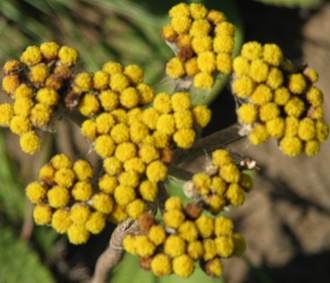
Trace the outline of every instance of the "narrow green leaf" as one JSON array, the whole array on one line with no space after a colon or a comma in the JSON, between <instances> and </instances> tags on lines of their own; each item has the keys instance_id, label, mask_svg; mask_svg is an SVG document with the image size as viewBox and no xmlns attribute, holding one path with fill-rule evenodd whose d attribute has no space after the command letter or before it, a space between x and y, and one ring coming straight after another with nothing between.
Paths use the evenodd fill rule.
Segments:
<instances>
[{"instance_id":1,"label":"narrow green leaf","mask_svg":"<svg viewBox=\"0 0 330 283\"><path fill-rule=\"evenodd\" d=\"M50 283L55 282L46 267L42 265L36 253L31 250L23 240L17 239L12 231L7 227L0 225L0 281L3 283L37 283L35 282Z\"/></svg>"},{"instance_id":2,"label":"narrow green leaf","mask_svg":"<svg viewBox=\"0 0 330 283\"><path fill-rule=\"evenodd\" d=\"M13 221L21 220L23 216L24 212L25 197L23 187L17 175L17 171L11 162L6 153L6 148L3 134L4 133L0 132L0 184L1 182L0 191L0 206L3 213L4 213Z\"/></svg>"},{"instance_id":3,"label":"narrow green leaf","mask_svg":"<svg viewBox=\"0 0 330 283\"><path fill-rule=\"evenodd\" d=\"M175 275L168 276L160 279L159 282L162 283L210 283L224 283L223 277L219 278L213 278L209 276L198 266L196 266L194 273L188 278L182 278Z\"/></svg>"},{"instance_id":4,"label":"narrow green leaf","mask_svg":"<svg viewBox=\"0 0 330 283\"><path fill-rule=\"evenodd\" d=\"M138 257L126 253L123 258L120 262L114 269L111 273L110 280L109 282L122 283L154 283L159 282L157 278L150 272L144 270L139 266Z\"/></svg>"},{"instance_id":5,"label":"narrow green leaf","mask_svg":"<svg viewBox=\"0 0 330 283\"><path fill-rule=\"evenodd\" d=\"M319 6L325 2L324 0L254 0L256 1L271 5L279 6L283 6L292 8L296 7L305 8L314 8Z\"/></svg>"}]
</instances>

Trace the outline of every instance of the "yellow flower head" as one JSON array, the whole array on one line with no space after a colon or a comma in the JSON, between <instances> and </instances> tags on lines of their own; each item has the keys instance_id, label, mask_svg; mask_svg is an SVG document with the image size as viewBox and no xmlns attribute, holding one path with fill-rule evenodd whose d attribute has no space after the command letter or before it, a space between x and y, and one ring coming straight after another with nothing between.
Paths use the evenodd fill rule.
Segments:
<instances>
[{"instance_id":1,"label":"yellow flower head","mask_svg":"<svg viewBox=\"0 0 330 283\"><path fill-rule=\"evenodd\" d=\"M148 237L156 246L160 245L165 242L166 237L166 233L164 228L160 225L153 225L150 229L148 233Z\"/></svg>"},{"instance_id":2,"label":"yellow flower head","mask_svg":"<svg viewBox=\"0 0 330 283\"><path fill-rule=\"evenodd\" d=\"M68 66L71 66L77 63L79 55L78 54L77 50L76 50L73 48L66 46L62 46L59 51L59 53L58 55L61 63Z\"/></svg>"},{"instance_id":3,"label":"yellow flower head","mask_svg":"<svg viewBox=\"0 0 330 283\"><path fill-rule=\"evenodd\" d=\"M119 99L117 93L114 92L110 90L105 90L100 93L99 98L101 105L102 106L104 110L109 111L116 109L119 104Z\"/></svg>"},{"instance_id":4,"label":"yellow flower head","mask_svg":"<svg viewBox=\"0 0 330 283\"><path fill-rule=\"evenodd\" d=\"M85 94L80 102L79 109L81 114L85 116L91 116L95 114L99 111L100 105L100 104L96 96L90 93L86 94L86 96Z\"/></svg>"},{"instance_id":5,"label":"yellow flower head","mask_svg":"<svg viewBox=\"0 0 330 283\"><path fill-rule=\"evenodd\" d=\"M29 66L35 65L35 64L39 63L42 59L42 55L40 51L39 47L35 46L30 46L25 49L20 58L20 61Z\"/></svg>"},{"instance_id":6,"label":"yellow flower head","mask_svg":"<svg viewBox=\"0 0 330 283\"><path fill-rule=\"evenodd\" d=\"M255 87L255 83L249 77L245 76L238 78L233 81L232 86L233 91L235 94L236 95L241 98L245 98L250 96L254 90Z\"/></svg>"},{"instance_id":7,"label":"yellow flower head","mask_svg":"<svg viewBox=\"0 0 330 283\"><path fill-rule=\"evenodd\" d=\"M118 145L115 151L115 155L118 160L122 162L124 162L136 156L137 151L136 148L135 144L129 142L125 142Z\"/></svg>"},{"instance_id":8,"label":"yellow flower head","mask_svg":"<svg viewBox=\"0 0 330 283\"><path fill-rule=\"evenodd\" d=\"M194 269L194 264L193 260L187 255L185 254L178 257L174 258L173 263L173 270L175 274L181 277L188 277L193 273Z\"/></svg>"},{"instance_id":9,"label":"yellow flower head","mask_svg":"<svg viewBox=\"0 0 330 283\"><path fill-rule=\"evenodd\" d=\"M41 203L44 198L45 198L47 190L41 183L37 182L31 182L26 188L26 195L29 200L33 203Z\"/></svg>"},{"instance_id":10,"label":"yellow flower head","mask_svg":"<svg viewBox=\"0 0 330 283\"><path fill-rule=\"evenodd\" d=\"M72 225L72 221L70 218L70 213L68 209L64 208L60 209L57 209L52 216L51 225L56 232L60 234L63 234L67 232L68 228Z\"/></svg>"},{"instance_id":11,"label":"yellow flower head","mask_svg":"<svg viewBox=\"0 0 330 283\"><path fill-rule=\"evenodd\" d=\"M35 104L31 111L31 113L30 118L32 123L35 127L42 128L48 125L50 122L52 115L52 111L50 107L44 104L40 103L36 104Z\"/></svg>"},{"instance_id":12,"label":"yellow flower head","mask_svg":"<svg viewBox=\"0 0 330 283\"><path fill-rule=\"evenodd\" d=\"M234 244L233 237L231 236L221 236L215 239L216 250L218 255L223 258L227 258L231 256L233 254L234 250Z\"/></svg>"},{"instance_id":13,"label":"yellow flower head","mask_svg":"<svg viewBox=\"0 0 330 283\"><path fill-rule=\"evenodd\" d=\"M23 133L20 137L20 146L23 151L24 152L32 155L39 151L41 145L41 141L38 135L33 131Z\"/></svg>"},{"instance_id":14,"label":"yellow flower head","mask_svg":"<svg viewBox=\"0 0 330 283\"><path fill-rule=\"evenodd\" d=\"M156 198L158 193L158 188L156 184L148 180L146 180L142 182L139 187L139 191L143 199L147 201L155 201Z\"/></svg>"},{"instance_id":15,"label":"yellow flower head","mask_svg":"<svg viewBox=\"0 0 330 283\"><path fill-rule=\"evenodd\" d=\"M105 112L106 113L102 113L96 117L95 121L96 123L97 133L100 134L107 134L109 133L111 128L115 125L115 120L113 116L109 113Z\"/></svg>"},{"instance_id":16,"label":"yellow flower head","mask_svg":"<svg viewBox=\"0 0 330 283\"><path fill-rule=\"evenodd\" d=\"M95 72L93 76L93 87L98 90L102 90L106 89L109 83L109 74L104 71L100 70L100 71Z\"/></svg>"},{"instance_id":17,"label":"yellow flower head","mask_svg":"<svg viewBox=\"0 0 330 283\"><path fill-rule=\"evenodd\" d=\"M121 105L128 109L130 109L136 107L139 103L139 94L135 87L128 87L122 91L120 97L120 101Z\"/></svg>"},{"instance_id":18,"label":"yellow flower head","mask_svg":"<svg viewBox=\"0 0 330 283\"><path fill-rule=\"evenodd\" d=\"M167 238L164 245L164 252L170 256L173 257L177 257L184 254L186 249L186 245L184 240L180 237L176 235L171 235L167 237Z\"/></svg>"},{"instance_id":19,"label":"yellow flower head","mask_svg":"<svg viewBox=\"0 0 330 283\"><path fill-rule=\"evenodd\" d=\"M241 55L247 59L250 60L254 60L258 59L262 56L263 50L263 48L260 43L259 43L255 41L251 41L253 42L248 42L244 44L241 51Z\"/></svg>"},{"instance_id":20,"label":"yellow flower head","mask_svg":"<svg viewBox=\"0 0 330 283\"><path fill-rule=\"evenodd\" d=\"M107 175L109 174L104 174L99 180L98 185L100 190L106 193L111 194L113 193L118 184L116 177L112 176Z\"/></svg>"},{"instance_id":21,"label":"yellow flower head","mask_svg":"<svg viewBox=\"0 0 330 283\"><path fill-rule=\"evenodd\" d=\"M72 223L81 224L85 224L89 218L91 212L88 206L82 203L76 203L71 207L70 212L70 219L74 222Z\"/></svg>"},{"instance_id":22,"label":"yellow flower head","mask_svg":"<svg viewBox=\"0 0 330 283\"><path fill-rule=\"evenodd\" d=\"M104 214L110 214L113 208L113 201L112 197L104 193L98 193L94 195L92 199L92 204L95 209L96 210Z\"/></svg>"},{"instance_id":23,"label":"yellow flower head","mask_svg":"<svg viewBox=\"0 0 330 283\"><path fill-rule=\"evenodd\" d=\"M265 126L261 124L257 124L250 133L248 137L251 143L256 145L264 143L268 138L269 136L269 134L266 127Z\"/></svg>"},{"instance_id":24,"label":"yellow flower head","mask_svg":"<svg viewBox=\"0 0 330 283\"><path fill-rule=\"evenodd\" d=\"M208 73L204 72L199 72L199 73L195 75L194 80L194 85L196 88L207 89L211 89L212 85L213 87L214 80L213 76Z\"/></svg>"},{"instance_id":25,"label":"yellow flower head","mask_svg":"<svg viewBox=\"0 0 330 283\"><path fill-rule=\"evenodd\" d=\"M137 65L131 64L133 65L130 65L126 66L124 70L124 74L133 82L131 83L137 84L142 82L144 77L144 73L142 69Z\"/></svg>"},{"instance_id":26,"label":"yellow flower head","mask_svg":"<svg viewBox=\"0 0 330 283\"><path fill-rule=\"evenodd\" d=\"M91 183L83 181L79 181L81 182L77 182L73 187L72 192L71 192L74 199L78 201L85 201L89 200L92 194L92 190L93 191Z\"/></svg>"},{"instance_id":27,"label":"yellow flower head","mask_svg":"<svg viewBox=\"0 0 330 283\"><path fill-rule=\"evenodd\" d=\"M76 75L74 79L75 91L76 89L78 93L85 92L89 91L92 87L92 75L87 72L81 72Z\"/></svg>"},{"instance_id":28,"label":"yellow flower head","mask_svg":"<svg viewBox=\"0 0 330 283\"><path fill-rule=\"evenodd\" d=\"M127 207L127 214L133 219L138 219L141 214L145 211L145 203L143 200L139 199L135 199L135 200L128 204Z\"/></svg>"},{"instance_id":29,"label":"yellow flower head","mask_svg":"<svg viewBox=\"0 0 330 283\"><path fill-rule=\"evenodd\" d=\"M280 141L280 148L283 153L290 157L294 157L300 154L302 150L302 143L300 139L296 137L292 137L286 136Z\"/></svg>"},{"instance_id":30,"label":"yellow flower head","mask_svg":"<svg viewBox=\"0 0 330 283\"><path fill-rule=\"evenodd\" d=\"M74 170L72 170L68 168L61 168L55 173L54 180L58 185L63 186L67 188L69 188L74 184L75 178L76 177L73 171Z\"/></svg>"},{"instance_id":31,"label":"yellow flower head","mask_svg":"<svg viewBox=\"0 0 330 283\"><path fill-rule=\"evenodd\" d=\"M252 124L256 121L258 113L257 107L253 104L248 104L248 103L240 106L237 112L239 120L243 123L246 124Z\"/></svg>"},{"instance_id":32,"label":"yellow flower head","mask_svg":"<svg viewBox=\"0 0 330 283\"><path fill-rule=\"evenodd\" d=\"M211 113L210 109L206 108L208 107L204 105L198 105L193 108L194 123L195 122L199 127L203 128L206 127L209 122L211 119Z\"/></svg>"},{"instance_id":33,"label":"yellow flower head","mask_svg":"<svg viewBox=\"0 0 330 283\"><path fill-rule=\"evenodd\" d=\"M197 59L198 68L203 72L208 73L212 73L216 68L216 58L214 53L210 51L199 53Z\"/></svg>"},{"instance_id":34,"label":"yellow flower head","mask_svg":"<svg viewBox=\"0 0 330 283\"><path fill-rule=\"evenodd\" d=\"M298 73L297 74L293 74L289 76L289 78L288 87L291 92L295 94L302 94L305 89L307 85L306 81L303 75Z\"/></svg>"},{"instance_id":35,"label":"yellow flower head","mask_svg":"<svg viewBox=\"0 0 330 283\"><path fill-rule=\"evenodd\" d=\"M77 245L83 244L87 242L90 236L89 232L87 230L83 224L81 224L75 223L71 225L67 231L68 238L70 243Z\"/></svg>"},{"instance_id":36,"label":"yellow flower head","mask_svg":"<svg viewBox=\"0 0 330 283\"><path fill-rule=\"evenodd\" d=\"M154 90L148 85L144 83L139 83L136 88L139 92L140 98L140 102L143 104L148 104L152 102L154 98Z\"/></svg>"},{"instance_id":37,"label":"yellow flower head","mask_svg":"<svg viewBox=\"0 0 330 283\"><path fill-rule=\"evenodd\" d=\"M199 241L192 241L194 242L189 242L188 245L187 249L187 253L192 259L196 260L201 258L203 254L203 246L201 242Z\"/></svg>"},{"instance_id":38,"label":"yellow flower head","mask_svg":"<svg viewBox=\"0 0 330 283\"><path fill-rule=\"evenodd\" d=\"M36 98L38 102L39 102L48 106L54 106L58 103L59 97L59 95L57 91L53 89L49 88L40 88L42 89L38 90Z\"/></svg>"},{"instance_id":39,"label":"yellow flower head","mask_svg":"<svg viewBox=\"0 0 330 283\"><path fill-rule=\"evenodd\" d=\"M60 208L65 206L68 204L70 197L69 191L65 187L57 186L52 187L47 193L47 197L49 205L54 208Z\"/></svg>"},{"instance_id":40,"label":"yellow flower head","mask_svg":"<svg viewBox=\"0 0 330 283\"><path fill-rule=\"evenodd\" d=\"M108 135L102 135L98 137L97 137L95 141L95 150L98 155L103 158L109 157L112 156L113 153L115 149L115 145L113 139Z\"/></svg>"},{"instance_id":41,"label":"yellow flower head","mask_svg":"<svg viewBox=\"0 0 330 283\"><path fill-rule=\"evenodd\" d=\"M40 50L43 57L47 60L53 60L57 58L59 49L60 47L57 43L53 42L45 42L40 45Z\"/></svg>"},{"instance_id":42,"label":"yellow flower head","mask_svg":"<svg viewBox=\"0 0 330 283\"><path fill-rule=\"evenodd\" d=\"M163 254L158 254L152 259L151 264L151 269L153 273L157 276L164 276L169 275L172 271L172 267L170 258L167 255Z\"/></svg>"},{"instance_id":43,"label":"yellow flower head","mask_svg":"<svg viewBox=\"0 0 330 283\"><path fill-rule=\"evenodd\" d=\"M184 222L179 226L178 231L181 238L188 242L191 242L197 240L198 236L198 231L196 226L194 222L188 220Z\"/></svg>"},{"instance_id":44,"label":"yellow flower head","mask_svg":"<svg viewBox=\"0 0 330 283\"><path fill-rule=\"evenodd\" d=\"M184 75L185 73L184 65L183 64L180 60L179 58L175 57L173 58L167 62L166 67L166 73L170 78L174 79L178 79Z\"/></svg>"},{"instance_id":45,"label":"yellow flower head","mask_svg":"<svg viewBox=\"0 0 330 283\"><path fill-rule=\"evenodd\" d=\"M197 226L198 230L200 234L203 238L208 238L212 236L214 229L214 223L213 218L204 214L202 214L195 222Z\"/></svg>"},{"instance_id":46,"label":"yellow flower head","mask_svg":"<svg viewBox=\"0 0 330 283\"><path fill-rule=\"evenodd\" d=\"M146 174L149 180L156 183L160 181L164 181L167 176L167 167L160 161L156 160L156 161L151 162L148 166L146 170Z\"/></svg>"},{"instance_id":47,"label":"yellow flower head","mask_svg":"<svg viewBox=\"0 0 330 283\"><path fill-rule=\"evenodd\" d=\"M106 224L106 220L103 214L97 211L93 212L89 217L89 218L85 224L86 230L93 234L99 234L104 229Z\"/></svg>"},{"instance_id":48,"label":"yellow flower head","mask_svg":"<svg viewBox=\"0 0 330 283\"><path fill-rule=\"evenodd\" d=\"M134 188L120 185L116 187L114 194L114 196L116 203L122 206L126 206L136 198L136 194Z\"/></svg>"},{"instance_id":49,"label":"yellow flower head","mask_svg":"<svg viewBox=\"0 0 330 283\"><path fill-rule=\"evenodd\" d=\"M103 71L111 75L116 74L114 73L119 73L123 72L123 67L120 63L109 61L105 63L102 68Z\"/></svg>"},{"instance_id":50,"label":"yellow flower head","mask_svg":"<svg viewBox=\"0 0 330 283\"><path fill-rule=\"evenodd\" d=\"M120 92L127 88L130 85L129 80L126 75L123 74L118 72L111 75L110 80L110 86L112 90Z\"/></svg>"},{"instance_id":51,"label":"yellow flower head","mask_svg":"<svg viewBox=\"0 0 330 283\"><path fill-rule=\"evenodd\" d=\"M97 128L96 122L94 120L90 120L88 119L84 121L81 126L81 132L83 136L91 140L94 140L96 138Z\"/></svg>"},{"instance_id":52,"label":"yellow flower head","mask_svg":"<svg viewBox=\"0 0 330 283\"><path fill-rule=\"evenodd\" d=\"M122 165L120 161L115 157L108 157L110 158L106 158L103 162L103 167L107 174L108 174L111 176L117 175L122 169Z\"/></svg>"},{"instance_id":53,"label":"yellow flower head","mask_svg":"<svg viewBox=\"0 0 330 283\"><path fill-rule=\"evenodd\" d=\"M92 178L93 172L92 168L89 162L85 160L78 160L74 163L73 168L73 169L78 179L78 180L83 181L90 180L88 179Z\"/></svg>"},{"instance_id":54,"label":"yellow flower head","mask_svg":"<svg viewBox=\"0 0 330 283\"><path fill-rule=\"evenodd\" d=\"M184 220L185 219L185 215L181 211L177 209L172 209L174 210L166 211L163 215L163 219L166 226L175 229L179 227Z\"/></svg>"},{"instance_id":55,"label":"yellow flower head","mask_svg":"<svg viewBox=\"0 0 330 283\"><path fill-rule=\"evenodd\" d=\"M196 134L194 130L190 129L181 129L177 131L176 131L173 137L173 138L175 142L178 147L186 149L190 148L193 144L195 140Z\"/></svg>"},{"instance_id":56,"label":"yellow flower head","mask_svg":"<svg viewBox=\"0 0 330 283\"><path fill-rule=\"evenodd\" d=\"M52 212L49 206L45 204L39 204L35 206L33 212L33 216L34 222L38 225L45 225L50 223L51 221L52 216Z\"/></svg>"},{"instance_id":57,"label":"yellow flower head","mask_svg":"<svg viewBox=\"0 0 330 283\"><path fill-rule=\"evenodd\" d=\"M11 120L14 115L14 110L12 105L8 103L2 103L4 104L0 104L0 126L5 127L9 127L10 123Z\"/></svg>"}]
</instances>

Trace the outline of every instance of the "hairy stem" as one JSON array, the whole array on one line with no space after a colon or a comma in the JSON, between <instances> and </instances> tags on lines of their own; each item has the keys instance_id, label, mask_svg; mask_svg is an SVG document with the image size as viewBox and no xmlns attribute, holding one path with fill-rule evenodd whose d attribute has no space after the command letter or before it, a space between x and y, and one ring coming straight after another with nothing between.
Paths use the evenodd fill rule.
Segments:
<instances>
[{"instance_id":1,"label":"hairy stem","mask_svg":"<svg viewBox=\"0 0 330 283\"><path fill-rule=\"evenodd\" d=\"M122 242L125 236L129 232L133 232L137 230L137 222L131 219L128 219L117 226L113 232L109 241L109 244L105 251L101 254L96 263L94 274L91 280L91 283L102 283L106 282L107 277L110 271L114 266L118 264L122 257L123 253Z\"/></svg>"}]
</instances>

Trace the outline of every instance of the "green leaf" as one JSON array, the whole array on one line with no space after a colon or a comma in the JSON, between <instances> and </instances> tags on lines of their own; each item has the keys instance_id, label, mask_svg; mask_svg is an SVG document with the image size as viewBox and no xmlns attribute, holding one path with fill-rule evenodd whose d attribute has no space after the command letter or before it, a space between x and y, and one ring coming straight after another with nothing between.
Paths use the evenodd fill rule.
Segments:
<instances>
[{"instance_id":1,"label":"green leaf","mask_svg":"<svg viewBox=\"0 0 330 283\"><path fill-rule=\"evenodd\" d=\"M14 167L12 163L6 153L6 148L3 134L4 133L0 132L0 184L1 182L0 191L0 206L3 213L4 213L13 221L21 220L23 218L25 202L25 196L24 192L23 187L17 175L17 171Z\"/></svg>"},{"instance_id":2,"label":"green leaf","mask_svg":"<svg viewBox=\"0 0 330 283\"><path fill-rule=\"evenodd\" d=\"M35 282L50 283L55 282L52 277L50 272L42 264L36 253L31 250L24 241L16 238L11 230L8 228L0 225L0 279L2 283L37 283Z\"/></svg>"},{"instance_id":3,"label":"green leaf","mask_svg":"<svg viewBox=\"0 0 330 283\"><path fill-rule=\"evenodd\" d=\"M280 6L291 7L291 8L295 7L306 8L314 8L320 6L323 2L324 4L324 0L254 0L256 1L271 5Z\"/></svg>"},{"instance_id":4,"label":"green leaf","mask_svg":"<svg viewBox=\"0 0 330 283\"><path fill-rule=\"evenodd\" d=\"M154 283L159 282L157 278L150 272L144 270L139 266L138 257L126 253L123 258L120 262L114 269L111 273L110 280L109 282L122 283L128 283L126 282L135 283Z\"/></svg>"},{"instance_id":5,"label":"green leaf","mask_svg":"<svg viewBox=\"0 0 330 283\"><path fill-rule=\"evenodd\" d=\"M159 282L162 283L210 283L224 283L223 277L219 278L213 278L209 276L198 266L196 266L194 273L188 278L187 279L183 278L173 275L166 277L160 279Z\"/></svg>"}]
</instances>

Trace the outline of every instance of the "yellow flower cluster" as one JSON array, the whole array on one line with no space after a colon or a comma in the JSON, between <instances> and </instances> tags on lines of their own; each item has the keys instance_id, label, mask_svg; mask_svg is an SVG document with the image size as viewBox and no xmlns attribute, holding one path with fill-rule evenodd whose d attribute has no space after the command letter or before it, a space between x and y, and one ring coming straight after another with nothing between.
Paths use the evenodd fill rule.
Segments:
<instances>
[{"instance_id":1,"label":"yellow flower cluster","mask_svg":"<svg viewBox=\"0 0 330 283\"><path fill-rule=\"evenodd\" d=\"M282 51L278 45L269 43L262 45L257 42L248 42L243 45L240 56L236 57L233 63L234 77L232 89L237 98L240 105L237 111L239 121L246 129L249 134L249 139L252 144L261 144L271 137L278 140L280 150L289 157L294 157L302 153L311 156L318 154L320 147L320 143L327 139L329 132L329 128L323 117L323 92L314 85L318 79L318 74L314 69L307 67L301 70L285 61Z\"/></svg>"},{"instance_id":2,"label":"yellow flower cluster","mask_svg":"<svg viewBox=\"0 0 330 283\"><path fill-rule=\"evenodd\" d=\"M224 216L214 217L203 214L201 208L198 214L193 214L189 213L189 205L184 208L179 197L169 197L165 203L164 219L164 223L160 224L149 214L144 214L139 217L139 232L134 234L129 234L124 237L123 246L127 252L140 257L140 264L145 270L150 270L157 276L165 276L173 273L181 277L188 278L194 271L196 262L202 262L201 266L208 275L215 277L221 277L223 270L222 260L234 256L239 256L243 254L245 250L245 242L243 237L238 233L234 233L234 228L232 220Z\"/></svg>"},{"instance_id":3,"label":"yellow flower cluster","mask_svg":"<svg viewBox=\"0 0 330 283\"><path fill-rule=\"evenodd\" d=\"M64 86L71 76L73 67L77 61L78 55L76 50L67 46L61 46L54 42L46 42L38 46L28 46L21 55L19 60L14 59L6 62L3 67L4 75L2 82L2 88L14 101L12 104L6 103L0 105L0 126L8 128L15 134L20 136L20 145L24 153L33 154L39 150L41 141L35 129L46 129L49 125L53 116L54 108L60 103L60 94Z\"/></svg>"},{"instance_id":4,"label":"yellow flower cluster","mask_svg":"<svg viewBox=\"0 0 330 283\"><path fill-rule=\"evenodd\" d=\"M50 162L41 167L38 180L27 185L26 190L26 196L35 206L33 212L33 216L34 220L37 225L51 225L54 230L61 234L67 234L69 241L74 244L83 244L87 242L91 234L99 234L105 227L107 218L114 208L114 202L112 196L101 191L96 191L92 186L93 171L91 166L86 160L78 160L73 163L65 154L57 154L52 158Z\"/></svg>"},{"instance_id":5,"label":"yellow flower cluster","mask_svg":"<svg viewBox=\"0 0 330 283\"><path fill-rule=\"evenodd\" d=\"M181 3L172 7L169 12L170 19L170 24L163 27L162 32L163 37L170 45L174 45L176 56L169 60L166 65L166 74L173 79L178 79L186 77L193 79L194 86L197 88L208 89L212 88L214 82L214 78L218 73L225 74L231 73L232 67L232 54L234 47L234 39L235 29L234 25L227 21L223 13L216 10L208 10L204 5L197 3L185 4L187 3Z\"/></svg>"},{"instance_id":6,"label":"yellow flower cluster","mask_svg":"<svg viewBox=\"0 0 330 283\"><path fill-rule=\"evenodd\" d=\"M164 181L167 176L167 163L171 162L171 148L175 143L177 147L186 149L192 146L195 140L195 127L205 127L211 119L211 111L205 106L192 106L190 94L183 92L177 92L172 95L165 93L160 93L154 97L153 89L143 83L143 90L149 92L150 100L143 100L147 103L153 102L153 105L147 108L142 108L143 104L139 102L142 95L138 92L138 102L131 109L124 106L121 102L121 95L112 90L105 91L99 95L90 95L96 99L100 99L100 105L114 101L118 101L110 108L103 107L102 112L84 121L81 126L82 134L93 142L96 153L104 160L103 166L105 173L99 181L99 186L102 191L113 195L115 202L115 209L111 216L114 222L118 223L129 217L136 219L147 209L147 202L155 201L158 191L158 183ZM115 65L108 63L104 65L111 70L109 66L121 68L121 65ZM83 99L87 97L88 94L84 94ZM101 96L106 92L106 97Z\"/></svg>"},{"instance_id":7,"label":"yellow flower cluster","mask_svg":"<svg viewBox=\"0 0 330 283\"><path fill-rule=\"evenodd\" d=\"M234 206L241 206L245 200L245 193L251 191L253 184L252 178L250 176L243 172L241 167L236 165L229 151L222 149L217 149L212 154L212 163L210 172L201 172L194 174L191 183L193 186L194 195L199 196L206 205L207 209L216 214L223 210L225 206L231 205Z\"/></svg>"}]
</instances>

